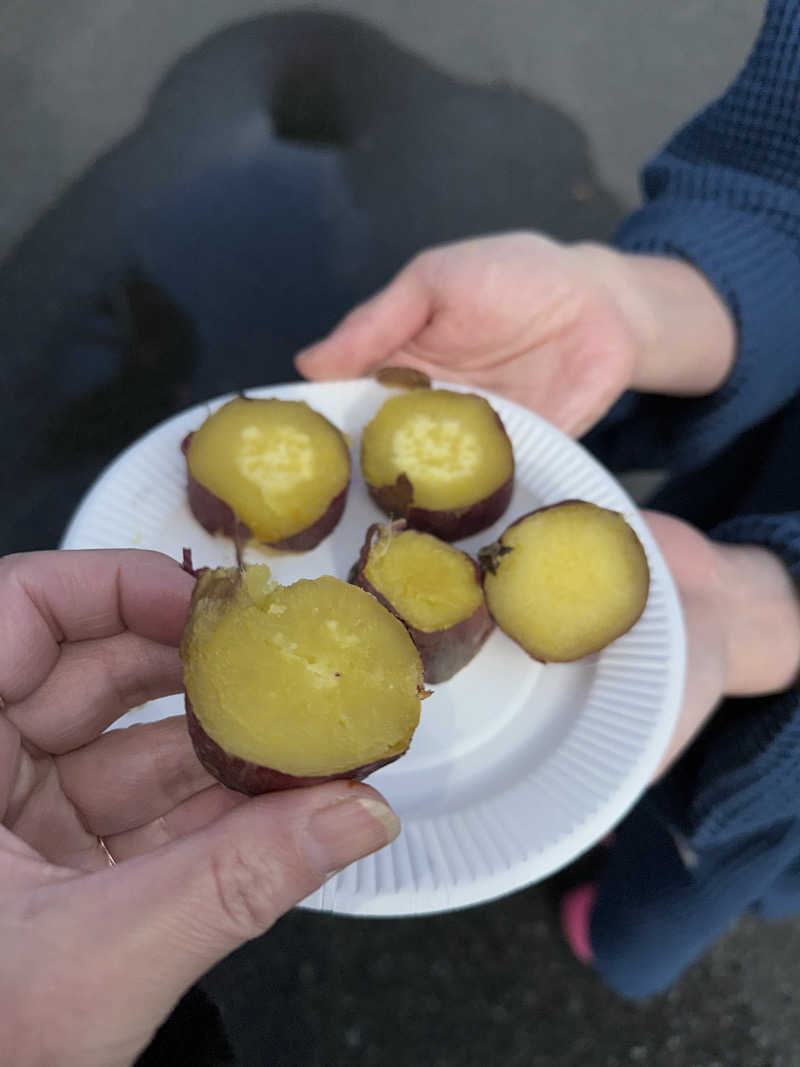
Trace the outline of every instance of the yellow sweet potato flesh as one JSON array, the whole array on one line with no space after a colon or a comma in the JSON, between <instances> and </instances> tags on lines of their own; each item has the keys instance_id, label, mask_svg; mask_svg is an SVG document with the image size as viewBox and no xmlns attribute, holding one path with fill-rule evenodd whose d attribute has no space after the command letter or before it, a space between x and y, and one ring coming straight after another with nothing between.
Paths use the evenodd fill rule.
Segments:
<instances>
[{"instance_id":1,"label":"yellow sweet potato flesh","mask_svg":"<svg viewBox=\"0 0 800 1067\"><path fill-rule=\"evenodd\" d=\"M190 473L201 485L225 502L258 540L268 543L280 541L308 528L324 514L331 503L348 485L350 472L347 444L341 432L326 419L303 402L240 397L230 401L208 418L192 436L188 447L187 460Z\"/></svg>"},{"instance_id":2,"label":"yellow sweet potato flesh","mask_svg":"<svg viewBox=\"0 0 800 1067\"><path fill-rule=\"evenodd\" d=\"M183 643L184 681L191 706L205 733L230 755L297 777L331 775L400 754L407 748L419 719L423 664L404 626L368 593L328 575L282 587L272 583L266 566L251 566L242 577L234 569L201 573Z\"/></svg>"},{"instance_id":3,"label":"yellow sweet potato flesh","mask_svg":"<svg viewBox=\"0 0 800 1067\"><path fill-rule=\"evenodd\" d=\"M509 440L489 403L477 395L438 390L416 390L390 397L363 431L361 461L365 479L373 487L393 485L403 473L413 485L413 502L416 507L437 510L465 507L490 496L513 475L513 456Z\"/></svg>"},{"instance_id":4,"label":"yellow sweet potato flesh","mask_svg":"<svg viewBox=\"0 0 800 1067\"><path fill-rule=\"evenodd\" d=\"M372 547L364 572L369 583L389 601L400 616L413 627L428 632L444 630L473 615L483 601L483 593L476 579L474 566L468 557L458 550L430 535L411 530L382 536Z\"/></svg>"},{"instance_id":5,"label":"yellow sweet potato flesh","mask_svg":"<svg viewBox=\"0 0 800 1067\"><path fill-rule=\"evenodd\" d=\"M536 511L509 527L501 538L496 572L485 574L484 587L489 609L498 626L533 656L546 661L570 661L600 649L628 630L641 615L649 592L649 571L642 545L621 514L576 500Z\"/></svg>"}]
</instances>

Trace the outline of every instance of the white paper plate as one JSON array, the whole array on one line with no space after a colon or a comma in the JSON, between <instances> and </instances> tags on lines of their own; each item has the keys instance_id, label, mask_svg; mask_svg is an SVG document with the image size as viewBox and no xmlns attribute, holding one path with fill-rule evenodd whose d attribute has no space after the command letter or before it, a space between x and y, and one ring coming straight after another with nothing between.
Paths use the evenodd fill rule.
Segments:
<instances>
[{"instance_id":1,"label":"white paper plate","mask_svg":"<svg viewBox=\"0 0 800 1067\"><path fill-rule=\"evenodd\" d=\"M528 410L486 393L503 420L514 445L517 483L508 512L491 528L458 544L471 554L495 539L510 521L534 507L579 497L624 513L645 547L651 571L651 592L645 613L632 631L599 654L574 664L539 665L497 631L470 664L426 701L410 751L404 758L374 774L369 782L384 793L402 819L404 831L392 846L346 869L305 902L309 908L355 915L398 916L445 911L489 900L549 876L595 843L626 813L646 787L666 747L681 701L685 661L682 616L673 584L655 543L623 488L585 450ZM180 558L183 546L191 547L196 565L232 565L235 557L230 542L208 535L192 517L185 500L185 467L179 444L226 396L174 416L134 444L103 473L77 510L63 540L62 548L147 547ZM354 476L345 513L334 533L312 552L294 555L247 549L249 562L267 561L281 583L328 573L345 578L369 524L383 517L368 497L358 470L358 433L389 394L372 380L325 384L298 383L249 391L251 395L305 400L352 437ZM169 697L128 713L118 725L147 721L182 712L182 697Z\"/></svg>"}]
</instances>

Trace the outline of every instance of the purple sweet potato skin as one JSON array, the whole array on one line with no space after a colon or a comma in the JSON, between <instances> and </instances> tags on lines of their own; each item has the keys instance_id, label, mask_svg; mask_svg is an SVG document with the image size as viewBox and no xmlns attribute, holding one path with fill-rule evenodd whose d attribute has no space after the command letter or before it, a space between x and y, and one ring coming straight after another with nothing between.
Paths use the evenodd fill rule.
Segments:
<instances>
[{"instance_id":1,"label":"purple sweet potato skin","mask_svg":"<svg viewBox=\"0 0 800 1067\"><path fill-rule=\"evenodd\" d=\"M221 533L231 538L238 544L242 544L251 539L252 534L247 525L240 521L233 510L223 500L212 493L194 478L189 470L187 461L187 492L190 509L197 520L210 534ZM182 451L186 454L191 434L182 443Z\"/></svg>"},{"instance_id":2,"label":"purple sweet potato skin","mask_svg":"<svg viewBox=\"0 0 800 1067\"><path fill-rule=\"evenodd\" d=\"M308 787L336 780L346 780L361 781L382 767L396 761L403 753L342 772L325 776L299 777L287 774L226 753L205 731L197 718L187 694L185 698L186 719L190 737L199 760L206 770L228 788L249 795L258 795L271 792Z\"/></svg>"},{"instance_id":3,"label":"purple sweet potato skin","mask_svg":"<svg viewBox=\"0 0 800 1067\"><path fill-rule=\"evenodd\" d=\"M400 473L394 484L381 486L367 485L369 495L384 512L393 518L404 518L409 527L420 531L430 533L444 541L451 542L471 536L490 526L506 512L511 500L514 482L514 468L512 451L512 470L508 480L487 497L461 509L432 510L413 506L413 484L406 474ZM504 437L508 438L507 432L500 416L493 412L496 421Z\"/></svg>"},{"instance_id":4,"label":"purple sweet potato skin","mask_svg":"<svg viewBox=\"0 0 800 1067\"><path fill-rule=\"evenodd\" d=\"M197 521L211 534L222 533L241 545L252 538L252 532L246 524L241 521L230 506L206 488L193 477L188 465L188 449L192 434L188 434L183 441L180 448L187 459L187 489L190 508ZM278 550L300 552L312 550L333 531L343 515L350 482L349 478L345 488L332 499L325 513L310 526L283 540L265 543L268 547Z\"/></svg>"},{"instance_id":5,"label":"purple sweet potato skin","mask_svg":"<svg viewBox=\"0 0 800 1067\"><path fill-rule=\"evenodd\" d=\"M372 595L404 624L420 654L424 670L424 681L428 684L439 684L450 679L474 658L494 628L494 624L484 599L472 615L444 630L424 631L412 626L397 610L390 601L369 582L364 574L370 550L381 527L374 523L368 530L358 559L350 571L349 580ZM477 584L482 585L482 570L475 561L468 557L473 567ZM399 531L407 524L400 522L395 525Z\"/></svg>"},{"instance_id":6,"label":"purple sweet potato skin","mask_svg":"<svg viewBox=\"0 0 800 1067\"><path fill-rule=\"evenodd\" d=\"M368 492L377 505L390 516L404 518L410 528L433 534L442 540L450 542L469 537L492 525L507 509L511 499L513 488L513 475L489 496L465 508L436 511L420 508L410 504L398 507L398 501L402 495L402 488L398 492L398 485L403 479L410 486L413 500L413 487L405 475L400 475L395 485L376 487L368 485Z\"/></svg>"},{"instance_id":7,"label":"purple sweet potato skin","mask_svg":"<svg viewBox=\"0 0 800 1067\"><path fill-rule=\"evenodd\" d=\"M312 550L326 537L331 533L341 519L345 507L349 486L349 480L344 489L335 497L331 501L325 513L314 523L305 529L283 540L269 543L269 547L274 549L298 552Z\"/></svg>"},{"instance_id":8,"label":"purple sweet potato skin","mask_svg":"<svg viewBox=\"0 0 800 1067\"><path fill-rule=\"evenodd\" d=\"M394 608L391 603L372 586L363 575L359 575L354 583L374 596L404 623L422 659L426 684L440 684L450 679L473 659L487 639L494 626L485 603L481 604L472 616L444 630L431 632L419 630L408 623Z\"/></svg>"}]
</instances>

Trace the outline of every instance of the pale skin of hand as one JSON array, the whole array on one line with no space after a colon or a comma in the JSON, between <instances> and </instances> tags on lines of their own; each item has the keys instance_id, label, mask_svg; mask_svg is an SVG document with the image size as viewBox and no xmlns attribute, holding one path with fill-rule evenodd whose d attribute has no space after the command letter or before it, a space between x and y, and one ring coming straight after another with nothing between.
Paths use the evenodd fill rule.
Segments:
<instances>
[{"instance_id":1,"label":"pale skin of hand","mask_svg":"<svg viewBox=\"0 0 800 1067\"><path fill-rule=\"evenodd\" d=\"M352 312L329 335L297 356L298 371L315 381L367 375L384 366L411 366L436 378L487 389L536 411L573 437L587 433L626 389L677 396L707 395L724 383L733 365L736 343L735 325L728 309L700 272L686 262L667 257L630 255L596 244L563 245L539 234L522 232L471 240L432 249L416 257L380 292ZM710 717L722 697L779 691L796 677L800 652L797 593L779 558L756 546L720 546L678 519L651 513L648 518L677 584L684 611L688 640L687 684L680 719L658 773L672 763Z\"/></svg>"},{"instance_id":2,"label":"pale skin of hand","mask_svg":"<svg viewBox=\"0 0 800 1067\"><path fill-rule=\"evenodd\" d=\"M108 733L103 730L132 705L181 690L181 668L177 649L194 580L173 561L156 553L130 551L32 553L0 560L0 1049L14 1050L14 1067L115 1067L132 1063L185 990L223 956L268 929L281 914L320 886L328 874L391 841L400 825L380 796L367 786L341 782L249 799L215 784L194 756L182 717ZM97 837L101 834L119 865L110 868Z\"/></svg>"},{"instance_id":3,"label":"pale skin of hand","mask_svg":"<svg viewBox=\"0 0 800 1067\"><path fill-rule=\"evenodd\" d=\"M796 682L800 669L800 596L786 567L774 553L755 545L730 545L712 541L690 525L670 516L654 512L643 513L670 570L680 596L686 630L687 652L686 681L681 711L672 737L655 777L659 777L678 757L707 722L724 696L741 697L781 692Z\"/></svg>"},{"instance_id":4,"label":"pale skin of hand","mask_svg":"<svg viewBox=\"0 0 800 1067\"><path fill-rule=\"evenodd\" d=\"M349 314L327 337L298 355L297 368L307 379L327 380L362 376L384 366L411 366L435 378L484 388L533 409L573 437L586 434L626 389L680 395L702 395L718 387L732 369L736 332L727 308L697 269L676 259L623 254L596 244L563 245L536 233L513 233L434 248L416 257L380 292Z\"/></svg>"}]
</instances>

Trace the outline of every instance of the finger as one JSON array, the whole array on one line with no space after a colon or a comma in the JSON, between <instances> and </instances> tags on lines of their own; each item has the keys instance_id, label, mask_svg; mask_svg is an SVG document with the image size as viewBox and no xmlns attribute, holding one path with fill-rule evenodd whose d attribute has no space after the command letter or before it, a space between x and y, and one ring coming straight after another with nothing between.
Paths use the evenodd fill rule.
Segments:
<instances>
[{"instance_id":1,"label":"finger","mask_svg":"<svg viewBox=\"0 0 800 1067\"><path fill-rule=\"evenodd\" d=\"M104 870L109 866L109 853L115 864L152 851L187 835L200 830L235 808L247 803L250 798L216 784L201 790L163 814L131 829L120 832L89 835L83 848L55 851L48 859L64 868L93 872Z\"/></svg>"},{"instance_id":2,"label":"finger","mask_svg":"<svg viewBox=\"0 0 800 1067\"><path fill-rule=\"evenodd\" d=\"M183 716L175 716L161 721L110 732L88 745L60 757L57 764L62 789L80 813L84 825L94 834L105 837L145 825L169 813L192 796L206 789L215 782L196 757Z\"/></svg>"},{"instance_id":3,"label":"finger","mask_svg":"<svg viewBox=\"0 0 800 1067\"><path fill-rule=\"evenodd\" d=\"M64 646L54 669L30 696L8 707L6 714L27 740L45 751L59 755L87 744L95 739L112 723L129 709L152 699L178 692L182 687L182 667L177 649L147 639L133 633L121 633L103 640L90 640Z\"/></svg>"},{"instance_id":4,"label":"finger","mask_svg":"<svg viewBox=\"0 0 800 1067\"><path fill-rule=\"evenodd\" d=\"M249 798L243 794L227 789L217 783L200 791L148 822L126 831L103 836L109 850L116 861L120 862L151 851L200 830L235 808L247 803Z\"/></svg>"},{"instance_id":5,"label":"finger","mask_svg":"<svg viewBox=\"0 0 800 1067\"><path fill-rule=\"evenodd\" d=\"M385 289L350 313L326 338L301 352L295 359L297 370L307 378L317 380L351 378L360 376L377 366L398 349L412 340L425 325L433 311L434 292L413 260Z\"/></svg>"},{"instance_id":6,"label":"finger","mask_svg":"<svg viewBox=\"0 0 800 1067\"><path fill-rule=\"evenodd\" d=\"M47 887L48 921L58 925L61 949L66 939L73 938L77 954L92 961L91 970L81 974L81 995L93 1016L101 1020L125 1001L126 1026L131 1034L152 1025L167 1012L185 990L223 956L269 928L281 914L318 888L326 874L388 843L400 826L376 793L364 785L337 783L250 799L209 826L170 845L81 880L80 893L70 884ZM54 961L53 989L74 974L74 957L63 950ZM57 964L64 960L64 975L59 974Z\"/></svg>"},{"instance_id":7,"label":"finger","mask_svg":"<svg viewBox=\"0 0 800 1067\"><path fill-rule=\"evenodd\" d=\"M55 551L8 556L0 561L0 696L8 703L24 699L47 677L58 659L61 643L105 638L129 630L158 643L178 645L194 581L175 561L160 553L131 550L98 550L94 551Z\"/></svg>"}]
</instances>

